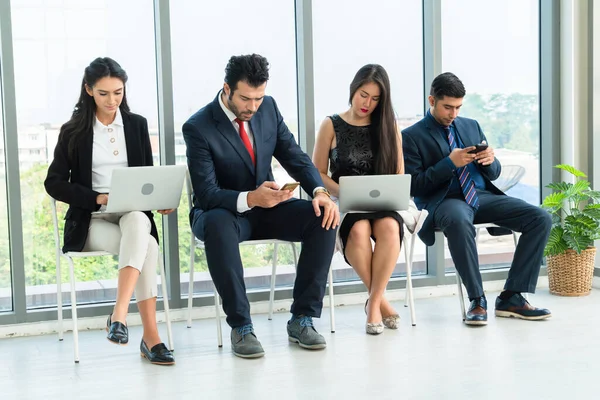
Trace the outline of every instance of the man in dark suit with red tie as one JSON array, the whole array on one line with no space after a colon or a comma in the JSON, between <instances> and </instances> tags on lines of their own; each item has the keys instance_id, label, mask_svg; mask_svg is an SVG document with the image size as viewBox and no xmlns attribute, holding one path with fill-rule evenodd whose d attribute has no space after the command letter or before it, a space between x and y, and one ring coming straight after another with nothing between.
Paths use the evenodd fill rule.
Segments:
<instances>
[{"instance_id":1,"label":"man in dark suit with red tie","mask_svg":"<svg viewBox=\"0 0 600 400\"><path fill-rule=\"evenodd\" d=\"M339 223L339 212L324 186L318 171L307 154L303 152L286 126L273 98L265 95L269 65L265 57L254 54L231 57L225 70L225 83L214 100L194 114L183 126L183 134L187 148L188 165L195 196L194 207L190 214L190 222L195 236L204 242L209 270L218 292L223 300L223 307L232 330L231 335L232 349L235 355L245 358L263 357L264 351L254 332L243 275L243 268L238 245L240 241L262 239L277 239L302 243L293 293L292 316L287 326L289 340L307 349L323 349L326 345L325 339L314 329L312 317L320 317L330 263L334 251L336 230ZM292 178L299 182L304 191L313 197L312 201L292 199L292 190L280 190L273 177L271 162L274 156Z\"/></svg>"},{"instance_id":2,"label":"man in dark suit with red tie","mask_svg":"<svg viewBox=\"0 0 600 400\"><path fill-rule=\"evenodd\" d=\"M496 316L536 320L550 317L550 311L531 306L521 293L534 292L542 261L544 248L548 239L552 223L549 213L542 209L515 198L507 196L492 183L500 176L501 166L490 146L480 146L488 143L477 121L458 116L466 92L462 82L453 73L444 73L433 79L429 99L430 109L422 120L402 131L406 174L412 174L411 193L419 209L427 209L429 213L419 234L425 245L434 245L434 229L440 229L446 237L453 262L465 285L471 302L464 323L471 325L487 325L487 302L483 289L476 244L474 223L493 223L506 229L490 228L490 234L505 234L513 231L522 232L503 292L496 298L495 309Z\"/></svg>"}]
</instances>

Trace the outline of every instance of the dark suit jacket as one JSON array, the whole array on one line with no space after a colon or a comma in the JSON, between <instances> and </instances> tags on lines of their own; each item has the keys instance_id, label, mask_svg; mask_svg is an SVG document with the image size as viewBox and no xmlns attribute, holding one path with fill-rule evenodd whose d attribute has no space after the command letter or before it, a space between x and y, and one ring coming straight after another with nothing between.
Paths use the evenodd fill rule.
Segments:
<instances>
[{"instance_id":1,"label":"dark suit jacket","mask_svg":"<svg viewBox=\"0 0 600 400\"><path fill-rule=\"evenodd\" d=\"M272 157L275 157L292 178L301 183L302 188L310 195L317 186L324 186L318 171L307 154L303 152L286 126L273 98L265 95L263 102L249 123L253 134L256 165L256 169L252 163L251 158L238 133L222 109L219 103L220 92L214 100L196 113L184 124L182 129L187 148L188 166L195 195L194 206L190 218L196 213L200 213L216 208L222 208L237 213L237 200L241 191L253 191L264 182L273 180L271 165Z\"/></svg>"},{"instance_id":2,"label":"dark suit jacket","mask_svg":"<svg viewBox=\"0 0 600 400\"><path fill-rule=\"evenodd\" d=\"M46 179L44 183L47 193L56 200L64 202L70 205L65 217L64 238L63 252L82 251L86 241L92 212L97 210L101 207L96 204L96 198L100 194L92 189L92 170L93 130L84 135L78 145L74 154L70 157L68 153L69 138L61 131L54 153L54 158L49 167ZM152 152L146 119L141 116L121 110L123 120L128 162L128 166L153 166ZM151 223L151 234L158 240L157 230L151 212L145 212Z\"/></svg>"},{"instance_id":3,"label":"dark suit jacket","mask_svg":"<svg viewBox=\"0 0 600 400\"><path fill-rule=\"evenodd\" d=\"M433 245L435 240L433 216L438 206L445 198L449 190L452 178L456 176L455 171L445 159L450 153L449 145L440 133L438 128L430 118L425 117L420 121L402 131L404 160L406 173L412 175L411 188L411 193L418 208L427 210L429 214L418 235L426 245ZM457 117L454 122L456 132L465 147L472 146L481 142L486 139L477 121L467 118ZM501 165L497 159L487 167L476 164L484 179L486 185L486 189L495 194L505 195L490 182L497 179L501 171ZM511 232L504 229L489 228L490 234L497 235L503 235Z\"/></svg>"}]
</instances>

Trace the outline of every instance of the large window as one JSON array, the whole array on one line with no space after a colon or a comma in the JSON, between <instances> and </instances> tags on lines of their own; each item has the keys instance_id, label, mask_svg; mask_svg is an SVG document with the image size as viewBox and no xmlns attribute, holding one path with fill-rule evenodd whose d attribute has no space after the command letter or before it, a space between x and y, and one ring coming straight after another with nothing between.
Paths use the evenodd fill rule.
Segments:
<instances>
[{"instance_id":1,"label":"large window","mask_svg":"<svg viewBox=\"0 0 600 400\"><path fill-rule=\"evenodd\" d=\"M48 165L51 161L60 126L69 119L79 94L84 69L95 57L108 56L116 60L128 72L127 97L132 111L147 117L154 148L153 153L158 154L154 20L152 0L87 0L64 2L47 2L13 1L11 5L13 33L18 126L19 160L21 175L22 208L27 306L34 307L56 305L54 242L49 199L45 192L43 185ZM116 290L117 262L106 257L77 260L75 272L80 299L85 302L114 301ZM62 220L66 207L60 204L59 211L62 232ZM63 278L67 279L67 267L65 263Z\"/></svg>"},{"instance_id":2,"label":"large window","mask_svg":"<svg viewBox=\"0 0 600 400\"><path fill-rule=\"evenodd\" d=\"M478 120L503 167L501 177L494 183L509 195L520 198L532 204L540 205L539 112L539 0L442 0L442 32L443 70L455 73L464 82L467 92L460 115ZM489 267L510 262L514 248L512 236L491 237L482 229L478 245L481 264Z\"/></svg>"},{"instance_id":3,"label":"large window","mask_svg":"<svg viewBox=\"0 0 600 400\"><path fill-rule=\"evenodd\" d=\"M11 279L11 269L8 227L7 205L6 176L4 139L4 133L2 113L2 95L0 86L0 311L8 311L12 310Z\"/></svg>"},{"instance_id":4,"label":"large window","mask_svg":"<svg viewBox=\"0 0 600 400\"><path fill-rule=\"evenodd\" d=\"M214 99L223 86L225 65L232 55L256 53L266 57L270 64L270 78L267 85L266 94L274 97L289 129L298 138L295 35L294 0L259 0L249 3L244 0L233 0L221 2L203 2L192 0L170 1L171 17L176 158L178 164L186 164L185 147L181 131L182 124L198 110ZM249 289L269 286L273 249L272 245L246 246L240 248L245 269L246 284ZM188 204L182 199L178 226L180 238L180 261L183 283L189 280L184 272L189 272L189 238L191 234L186 210ZM281 245L278 258L278 283L287 285L293 283L294 271L291 248ZM195 270L195 292L211 291L212 287L204 252L196 249ZM288 175L274 159L272 165L275 180L281 185L291 180ZM188 295L187 285L182 285L182 295Z\"/></svg>"},{"instance_id":5,"label":"large window","mask_svg":"<svg viewBox=\"0 0 600 400\"><path fill-rule=\"evenodd\" d=\"M399 128L403 129L420 120L423 115L423 81L422 0L396 1L377 0L366 3L356 0L313 1L314 68L316 128L327 116L345 111L348 107L349 86L355 74L362 65L373 63L382 65L388 73L391 83L392 99ZM334 258L333 266L335 280L359 279L353 270L346 264L339 253ZM425 273L425 245L417 239L414 254L414 273ZM404 253L399 256L400 264L393 275L405 274Z\"/></svg>"}]
</instances>

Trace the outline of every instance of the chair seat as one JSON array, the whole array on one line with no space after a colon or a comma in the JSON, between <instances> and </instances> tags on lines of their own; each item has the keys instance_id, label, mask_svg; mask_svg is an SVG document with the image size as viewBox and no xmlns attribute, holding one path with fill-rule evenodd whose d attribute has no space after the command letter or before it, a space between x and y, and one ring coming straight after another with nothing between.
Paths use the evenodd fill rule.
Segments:
<instances>
[{"instance_id":1,"label":"chair seat","mask_svg":"<svg viewBox=\"0 0 600 400\"><path fill-rule=\"evenodd\" d=\"M478 224L474 224L474 227L477 228L499 228L501 227L496 224L492 223L482 223Z\"/></svg>"},{"instance_id":2,"label":"chair seat","mask_svg":"<svg viewBox=\"0 0 600 400\"><path fill-rule=\"evenodd\" d=\"M492 223L481 223L480 224L476 224L472 225L477 229L490 228L500 228L500 226L496 224ZM436 227L434 230L436 232L441 232L441 229L440 229Z\"/></svg>"},{"instance_id":3,"label":"chair seat","mask_svg":"<svg viewBox=\"0 0 600 400\"><path fill-rule=\"evenodd\" d=\"M288 244L292 243L292 242L275 239L266 239L262 240L251 240L240 242L239 245L246 245L275 244ZM195 242L197 248L204 248L204 242L196 238Z\"/></svg>"},{"instance_id":4,"label":"chair seat","mask_svg":"<svg viewBox=\"0 0 600 400\"><path fill-rule=\"evenodd\" d=\"M63 253L64 256L68 256L74 258L91 257L106 256L110 256L114 255L105 251L91 251L89 252L71 252Z\"/></svg>"}]
</instances>

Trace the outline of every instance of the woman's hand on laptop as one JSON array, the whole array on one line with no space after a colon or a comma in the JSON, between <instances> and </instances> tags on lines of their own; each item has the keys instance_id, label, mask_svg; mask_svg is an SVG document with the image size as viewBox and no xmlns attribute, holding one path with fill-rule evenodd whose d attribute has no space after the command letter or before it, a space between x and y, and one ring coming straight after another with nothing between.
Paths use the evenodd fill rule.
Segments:
<instances>
[{"instance_id":1,"label":"woman's hand on laptop","mask_svg":"<svg viewBox=\"0 0 600 400\"><path fill-rule=\"evenodd\" d=\"M175 211L177 209L167 209L165 210L157 210L158 213L162 215L167 215Z\"/></svg>"},{"instance_id":2,"label":"woman's hand on laptop","mask_svg":"<svg viewBox=\"0 0 600 400\"><path fill-rule=\"evenodd\" d=\"M99 194L96 199L96 203L99 205L107 205L108 201L108 195L106 194Z\"/></svg>"}]
</instances>

